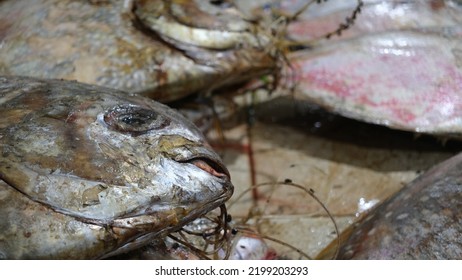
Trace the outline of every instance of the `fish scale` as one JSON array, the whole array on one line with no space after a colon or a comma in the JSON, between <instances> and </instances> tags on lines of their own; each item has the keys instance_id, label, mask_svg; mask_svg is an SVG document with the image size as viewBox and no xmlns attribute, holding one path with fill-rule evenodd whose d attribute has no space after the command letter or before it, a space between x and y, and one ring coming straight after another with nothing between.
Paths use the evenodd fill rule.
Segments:
<instances>
[{"instance_id":1,"label":"fish scale","mask_svg":"<svg viewBox=\"0 0 462 280\"><path fill-rule=\"evenodd\" d=\"M196 1L200 4L207 4L213 8L205 11L198 9L188 10L188 1L181 3L165 1L133 1L133 11L124 6L124 1L109 0L99 4L88 1L78 1L68 0L62 1L50 0L18 1L0 1L0 75L23 75L44 78L61 78L99 85L142 94L163 102L176 100L195 92L207 92L223 86L244 82L251 78L271 73L277 68L277 60L269 53L270 41L266 35L251 31L259 27L244 19L236 8L210 5L208 1ZM179 11L180 15L174 15L184 19L180 14L187 11L189 17L197 18L207 16L206 24L216 20L218 24L189 26L181 22L177 23L165 15ZM185 38L178 37L170 38L181 31L185 34L196 34L196 36ZM219 44L226 41L225 45L215 48L213 44Z\"/></svg>"},{"instance_id":2,"label":"fish scale","mask_svg":"<svg viewBox=\"0 0 462 280\"><path fill-rule=\"evenodd\" d=\"M88 259L105 257L132 250L179 229L184 225L223 204L232 195L233 187L229 178L229 173L218 155L209 147L200 131L177 112L152 100L112 89L63 80L44 80L21 77L0 77L0 120L9 120L0 124L0 214L2 218L0 224L0 257L8 259ZM165 139L170 139L170 145L161 145Z\"/></svg>"}]
</instances>

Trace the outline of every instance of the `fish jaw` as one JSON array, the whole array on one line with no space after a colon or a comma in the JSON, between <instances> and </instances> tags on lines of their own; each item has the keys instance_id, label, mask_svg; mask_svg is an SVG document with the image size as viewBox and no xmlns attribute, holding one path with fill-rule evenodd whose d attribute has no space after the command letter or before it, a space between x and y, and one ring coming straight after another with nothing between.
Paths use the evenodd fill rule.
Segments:
<instances>
[{"instance_id":1,"label":"fish jaw","mask_svg":"<svg viewBox=\"0 0 462 280\"><path fill-rule=\"evenodd\" d=\"M199 157L188 155L175 155L176 160L162 158L160 164L165 171L166 176L156 176L152 185L164 190L156 202L137 208L133 212L113 221L111 225L116 232L121 231L125 236L127 231L136 231L135 235L127 240L120 248L101 257L106 258L125 253L145 245L155 239L163 238L167 234L178 230L190 222L204 215L223 204L231 197L234 188L230 181L228 171L218 167L212 156L208 155L210 150L196 147ZM195 147L188 147L188 152L193 153Z\"/></svg>"},{"instance_id":2,"label":"fish jaw","mask_svg":"<svg viewBox=\"0 0 462 280\"><path fill-rule=\"evenodd\" d=\"M157 186L156 190L165 190L153 203L141 207L119 219L113 221L111 225L114 231L130 237L121 247L100 257L107 258L126 253L150 243L155 239L163 238L166 234L180 229L184 226L225 203L232 195L234 188L230 180L229 172L222 164L218 156L208 147L195 144L182 137L170 135L161 138L156 146L156 152L148 151L147 154L159 160L163 176L153 176L152 186ZM160 170L152 169L152 174L157 175ZM127 231L136 232L127 235Z\"/></svg>"}]
</instances>

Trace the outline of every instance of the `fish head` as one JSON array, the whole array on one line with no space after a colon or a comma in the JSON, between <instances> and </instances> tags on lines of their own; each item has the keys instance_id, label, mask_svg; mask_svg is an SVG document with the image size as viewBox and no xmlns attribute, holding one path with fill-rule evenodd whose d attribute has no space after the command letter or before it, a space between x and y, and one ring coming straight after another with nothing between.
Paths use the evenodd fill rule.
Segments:
<instances>
[{"instance_id":1,"label":"fish head","mask_svg":"<svg viewBox=\"0 0 462 280\"><path fill-rule=\"evenodd\" d=\"M176 69L167 73L166 79L170 82L153 89L140 89L138 93L166 102L171 102L195 92L207 92L219 90L229 91L229 87L240 86L254 79L269 75L277 79L280 68L283 61L280 56L281 49L268 27L248 18L230 1L211 1L205 0L183 1L148 0L133 0L132 20L141 32L164 43L176 52L181 53L183 60L179 63L171 63ZM193 61L193 65L183 64L185 60ZM165 58L166 62L171 58Z\"/></svg>"},{"instance_id":2,"label":"fish head","mask_svg":"<svg viewBox=\"0 0 462 280\"><path fill-rule=\"evenodd\" d=\"M200 131L180 114L166 106L145 98L105 88L58 80L49 81L23 78L1 79L3 93L0 97L1 115L4 120L0 124L2 157L0 161L0 178L5 182L32 200L48 207L54 211L74 218L81 222L109 230L112 238L117 239L117 247L131 248L181 228L185 224L221 205L232 195L233 191L229 173L220 158L207 143Z\"/></svg>"},{"instance_id":3,"label":"fish head","mask_svg":"<svg viewBox=\"0 0 462 280\"><path fill-rule=\"evenodd\" d=\"M205 0L183 1L145 0L133 0L133 14L145 27L154 32L165 40L173 43L177 46L186 50L188 45L215 50L222 50L231 49L244 44L249 44L253 46L258 46L257 40L260 36L262 40L261 45L267 38L262 35L255 35L251 33L253 23L245 17L243 13L229 1L211 1Z\"/></svg>"},{"instance_id":4,"label":"fish head","mask_svg":"<svg viewBox=\"0 0 462 280\"><path fill-rule=\"evenodd\" d=\"M226 201L232 193L233 188L230 182L230 174L219 157L206 142L200 132L180 115L164 106L143 106L143 104L121 103L102 111L95 116L96 120L89 126L88 137L99 146L102 153L116 161L120 161L119 168L123 173L123 179L126 186L148 191L149 195L141 194L140 199L145 201L144 205L136 208L128 216L114 221L117 225L130 227L136 223L146 224L151 227L152 214L173 215L173 226L180 221L192 220L206 210L214 209ZM147 215L146 222L141 221L139 217Z\"/></svg>"}]
</instances>

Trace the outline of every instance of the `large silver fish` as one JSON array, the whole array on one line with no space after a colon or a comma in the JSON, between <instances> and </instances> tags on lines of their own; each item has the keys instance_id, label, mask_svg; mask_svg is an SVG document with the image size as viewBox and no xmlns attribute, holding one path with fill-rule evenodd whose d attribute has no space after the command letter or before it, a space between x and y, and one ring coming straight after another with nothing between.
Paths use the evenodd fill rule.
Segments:
<instances>
[{"instance_id":1,"label":"large silver fish","mask_svg":"<svg viewBox=\"0 0 462 280\"><path fill-rule=\"evenodd\" d=\"M219 1L197 0L193 1L135 0L130 1L114 0L95 1L87 0L9 0L0 2L0 74L30 76L44 78L62 78L140 93L160 101L171 101L198 91L207 92L223 86L241 82L274 71L277 63L268 36L263 32L256 32L260 27L244 19L237 9Z\"/></svg>"},{"instance_id":2,"label":"large silver fish","mask_svg":"<svg viewBox=\"0 0 462 280\"><path fill-rule=\"evenodd\" d=\"M17 77L0 77L0 218L0 258L13 259L65 258L76 259L102 258L124 252L143 245L153 239L160 238L221 205L231 196L233 189L228 172L219 157L208 145L196 127L174 110L151 100L116 90L62 80L45 80Z\"/></svg>"}]
</instances>

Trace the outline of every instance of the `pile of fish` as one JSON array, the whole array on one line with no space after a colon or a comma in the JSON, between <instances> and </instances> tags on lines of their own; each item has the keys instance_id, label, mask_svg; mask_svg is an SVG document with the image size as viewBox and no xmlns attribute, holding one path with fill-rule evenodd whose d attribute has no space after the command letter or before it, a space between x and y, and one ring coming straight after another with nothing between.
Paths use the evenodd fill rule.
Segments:
<instances>
[{"instance_id":1,"label":"pile of fish","mask_svg":"<svg viewBox=\"0 0 462 280\"><path fill-rule=\"evenodd\" d=\"M208 97L218 92L236 92L236 88L254 89L259 86L291 88L295 98L350 118L395 129L461 140L462 131L462 4L454 0L402 1L391 0L313 1L292 0L260 1L67 0L0 0L0 213L3 218L0 224L0 258L107 258L137 250L146 245L159 249L168 243L166 237L224 204L234 193L228 170L197 127L176 111L156 102L172 102L196 93ZM340 250L341 258L462 258L459 205L461 189L457 180L457 157L438 167L403 189L401 193L373 211ZM245 254L231 249L231 255L241 259ZM255 244L267 248L257 237ZM165 254L174 254L170 248Z\"/></svg>"}]
</instances>

